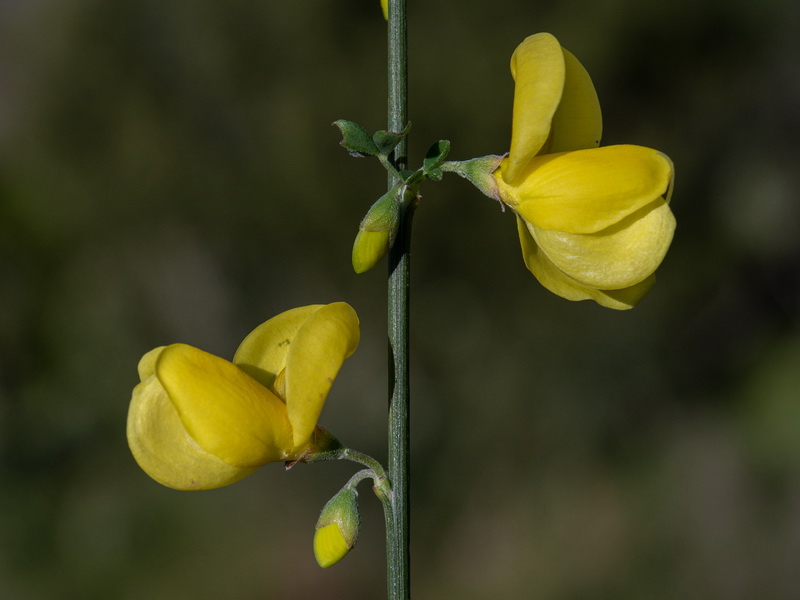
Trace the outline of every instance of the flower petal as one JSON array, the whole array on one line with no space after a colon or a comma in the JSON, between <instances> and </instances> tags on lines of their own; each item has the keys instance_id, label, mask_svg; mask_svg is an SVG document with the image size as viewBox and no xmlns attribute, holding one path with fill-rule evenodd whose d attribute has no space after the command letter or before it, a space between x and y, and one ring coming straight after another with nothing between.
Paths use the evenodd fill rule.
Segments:
<instances>
[{"instance_id":1,"label":"flower petal","mask_svg":"<svg viewBox=\"0 0 800 600\"><path fill-rule=\"evenodd\" d=\"M160 355L167 346L160 346L146 353L140 360L137 366L138 374L141 382L145 381L155 373L155 368L157 360Z\"/></svg>"},{"instance_id":2,"label":"flower petal","mask_svg":"<svg viewBox=\"0 0 800 600\"><path fill-rule=\"evenodd\" d=\"M315 531L313 543L313 548L316 560L320 567L327 568L337 563L349 552L350 548L347 544L339 526L335 521L330 524Z\"/></svg>"},{"instance_id":3,"label":"flower petal","mask_svg":"<svg viewBox=\"0 0 800 600\"><path fill-rule=\"evenodd\" d=\"M589 74L573 54L562 48L565 66L565 78L562 96L552 121L553 139L548 151L552 153L599 147L602 133L602 116L598 97Z\"/></svg>"},{"instance_id":4,"label":"flower petal","mask_svg":"<svg viewBox=\"0 0 800 600\"><path fill-rule=\"evenodd\" d=\"M139 466L151 477L163 485L180 490L192 490L211 489L228 485L252 473L256 468L242 468L231 465L201 448L188 434L172 402L158 379L151 376L134 388L127 421L127 436L130 449Z\"/></svg>"},{"instance_id":5,"label":"flower petal","mask_svg":"<svg viewBox=\"0 0 800 600\"><path fill-rule=\"evenodd\" d=\"M307 443L316 425L331 386L344 360L354 352L359 342L360 335L358 318L354 310L347 303L339 302L321 307L311 315L298 331L290 346L286 364L285 378L286 402L289 420L292 426L294 446L299 447Z\"/></svg>"},{"instance_id":6,"label":"flower petal","mask_svg":"<svg viewBox=\"0 0 800 600\"><path fill-rule=\"evenodd\" d=\"M233 362L242 369L265 386L271 388L276 377L285 367L291 343L299 330L312 314L319 310L323 305L311 305L288 310L270 319L259 326L247 336L236 351Z\"/></svg>"},{"instance_id":7,"label":"flower petal","mask_svg":"<svg viewBox=\"0 0 800 600\"><path fill-rule=\"evenodd\" d=\"M518 186L508 186L504 163L496 174L501 198L528 222L541 229L551 229L572 233L594 233L607 228L666 194L670 188L673 177L672 163L667 157L655 150L639 146L619 145L536 157L530 161L523 182Z\"/></svg>"},{"instance_id":8,"label":"flower petal","mask_svg":"<svg viewBox=\"0 0 800 600\"><path fill-rule=\"evenodd\" d=\"M391 234L387 231L372 231L360 230L357 234L353 247L351 256L353 269L358 274L363 273L373 268L388 252L391 245Z\"/></svg>"},{"instance_id":9,"label":"flower petal","mask_svg":"<svg viewBox=\"0 0 800 600\"><path fill-rule=\"evenodd\" d=\"M607 229L593 234L573 234L537 228L530 226L529 230L539 247L556 267L570 277L587 286L606 290L630 287L651 275L661 263L671 243L675 227L675 219L667 203L660 197L658 200Z\"/></svg>"},{"instance_id":10,"label":"flower petal","mask_svg":"<svg viewBox=\"0 0 800 600\"><path fill-rule=\"evenodd\" d=\"M270 462L293 458L292 433L285 406L280 399L234 364L198 349L182 344L174 344L164 349L158 358L155 373L175 407L186 430L199 446L232 466L243 468L257 467Z\"/></svg>"},{"instance_id":11,"label":"flower petal","mask_svg":"<svg viewBox=\"0 0 800 600\"><path fill-rule=\"evenodd\" d=\"M517 47L511 59L511 70L515 83L512 123L512 132L508 166L506 170L506 180L511 184L519 184L524 176L523 172L528 162L539 153L550 135L552 120L561 99L565 78L564 54L557 39L549 33L540 33L528 37Z\"/></svg>"},{"instance_id":12,"label":"flower petal","mask_svg":"<svg viewBox=\"0 0 800 600\"><path fill-rule=\"evenodd\" d=\"M577 301L590 299L605 307L620 310L626 310L634 307L649 290L655 282L655 276L651 275L646 279L630 287L617 290L602 290L583 285L559 270L538 247L530 233L526 224L521 218L517 216L517 226L524 260L528 269L545 288L557 295L569 300Z\"/></svg>"}]
</instances>

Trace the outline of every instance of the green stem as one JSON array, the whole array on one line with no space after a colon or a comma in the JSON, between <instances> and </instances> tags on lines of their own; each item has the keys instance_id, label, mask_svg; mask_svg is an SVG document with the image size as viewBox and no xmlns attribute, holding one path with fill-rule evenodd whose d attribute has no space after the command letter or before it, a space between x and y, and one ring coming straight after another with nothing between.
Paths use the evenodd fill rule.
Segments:
<instances>
[{"instance_id":1,"label":"green stem","mask_svg":"<svg viewBox=\"0 0 800 600\"><path fill-rule=\"evenodd\" d=\"M410 596L409 505L409 307L410 249L411 227L416 198L404 198L401 209L399 229L389 256L388 300L389 372L388 457L388 473L392 489L391 499L392 511L386 511L387 543L387 584L389 600L408 600ZM407 122L407 53L406 0L389 0L388 47L388 131L403 131ZM404 139L394 151L393 163L400 172L407 167L407 145ZM389 190L396 182L396 178L390 175Z\"/></svg>"},{"instance_id":2,"label":"green stem","mask_svg":"<svg viewBox=\"0 0 800 600\"><path fill-rule=\"evenodd\" d=\"M373 478L373 491L381 502L384 510L385 522L387 523L391 522L392 517L391 492L386 475L380 475L370 467L354 474L344 487L349 488L354 490L361 481L368 478Z\"/></svg>"},{"instance_id":3,"label":"green stem","mask_svg":"<svg viewBox=\"0 0 800 600\"><path fill-rule=\"evenodd\" d=\"M386 478L387 476L382 465L376 460L368 455L349 448L343 448L340 452L337 458L347 460L358 463L369 468L372 471L380 478Z\"/></svg>"},{"instance_id":4,"label":"green stem","mask_svg":"<svg viewBox=\"0 0 800 600\"><path fill-rule=\"evenodd\" d=\"M345 488L353 489L357 487L360 482L371 477L375 482L376 476L375 472L371 469L367 468L360 471L354 474L347 483L344 487Z\"/></svg>"},{"instance_id":5,"label":"green stem","mask_svg":"<svg viewBox=\"0 0 800 600\"><path fill-rule=\"evenodd\" d=\"M393 505L391 501L392 491L387 474L382 465L376 460L368 455L346 447L340 447L332 450L310 454L304 457L304 461L310 463L337 460L348 460L366 466L367 468L355 474L345 486L354 488L365 478L372 478L374 483L373 490L383 505L386 523L392 522ZM288 463L288 468L295 463Z\"/></svg>"},{"instance_id":6,"label":"green stem","mask_svg":"<svg viewBox=\"0 0 800 600\"><path fill-rule=\"evenodd\" d=\"M395 166L389 159L389 158L382 155L377 157L389 174L390 186L389 184L390 191L392 187L392 183L396 183L402 179L401 175Z\"/></svg>"}]
</instances>

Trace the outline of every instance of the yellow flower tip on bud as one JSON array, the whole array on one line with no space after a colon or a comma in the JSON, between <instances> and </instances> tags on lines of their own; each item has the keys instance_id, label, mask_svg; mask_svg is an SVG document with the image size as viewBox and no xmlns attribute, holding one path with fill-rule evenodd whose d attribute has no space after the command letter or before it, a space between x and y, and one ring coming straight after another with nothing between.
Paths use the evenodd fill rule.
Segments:
<instances>
[{"instance_id":1,"label":"yellow flower tip on bud","mask_svg":"<svg viewBox=\"0 0 800 600\"><path fill-rule=\"evenodd\" d=\"M381 0L381 6L384 18L388 21L388 0Z\"/></svg>"},{"instance_id":2,"label":"yellow flower tip on bud","mask_svg":"<svg viewBox=\"0 0 800 600\"><path fill-rule=\"evenodd\" d=\"M390 245L390 233L387 231L366 231L360 230L357 235L353 246L352 255L352 264L355 272L359 274L367 271L374 267L388 252Z\"/></svg>"},{"instance_id":3,"label":"yellow flower tip on bud","mask_svg":"<svg viewBox=\"0 0 800 600\"><path fill-rule=\"evenodd\" d=\"M316 560L320 567L327 568L339 562L350 550L340 529L337 523L333 523L315 531L313 546Z\"/></svg>"},{"instance_id":4,"label":"yellow flower tip on bud","mask_svg":"<svg viewBox=\"0 0 800 600\"><path fill-rule=\"evenodd\" d=\"M315 557L319 565L323 568L329 567L340 561L354 546L358 537L360 525L360 518L357 505L357 492L349 488L342 488L325 506L322 510L316 526L313 545Z\"/></svg>"}]
</instances>

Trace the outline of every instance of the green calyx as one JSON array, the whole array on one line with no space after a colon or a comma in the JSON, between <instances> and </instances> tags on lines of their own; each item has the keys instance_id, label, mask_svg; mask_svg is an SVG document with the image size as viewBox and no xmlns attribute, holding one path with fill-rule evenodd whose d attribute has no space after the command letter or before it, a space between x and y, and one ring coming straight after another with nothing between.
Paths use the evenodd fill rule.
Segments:
<instances>
[{"instance_id":1,"label":"green calyx","mask_svg":"<svg viewBox=\"0 0 800 600\"><path fill-rule=\"evenodd\" d=\"M493 174L497 169L503 159L503 156L490 155L480 157L463 161L451 161L443 162L440 167L442 171L455 173L471 182L478 190L488 197L500 201L500 197L496 180Z\"/></svg>"}]
</instances>

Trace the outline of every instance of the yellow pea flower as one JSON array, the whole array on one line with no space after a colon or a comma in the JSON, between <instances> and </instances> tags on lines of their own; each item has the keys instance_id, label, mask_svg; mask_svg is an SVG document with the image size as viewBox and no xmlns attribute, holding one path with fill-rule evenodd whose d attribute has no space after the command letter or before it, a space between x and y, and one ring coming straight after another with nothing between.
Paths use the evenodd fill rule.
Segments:
<instances>
[{"instance_id":1,"label":"yellow pea flower","mask_svg":"<svg viewBox=\"0 0 800 600\"><path fill-rule=\"evenodd\" d=\"M525 265L547 289L569 300L591 299L604 306L616 309L631 309L655 282L654 272L661 263L672 240L676 222L669 206L674 174L671 159L653 149L630 145L598 147L602 131L602 119L597 95L588 73L573 55L561 47L554 36L543 32L526 38L512 55L511 70L515 85L510 152L494 173L498 198L515 212Z\"/></svg>"},{"instance_id":2,"label":"yellow pea flower","mask_svg":"<svg viewBox=\"0 0 800 600\"><path fill-rule=\"evenodd\" d=\"M212 489L234 483L269 462L300 460L306 452L325 450L318 445L329 443L332 438L316 425L331 386L344 360L354 352L359 342L359 323L355 312L347 303L341 303L314 305L289 310L263 323L245 338L231 362L184 344L156 348L143 356L138 367L141 382L134 389L128 415L127 430L128 443L134 457L144 471L159 483L178 490Z\"/></svg>"}]
</instances>

